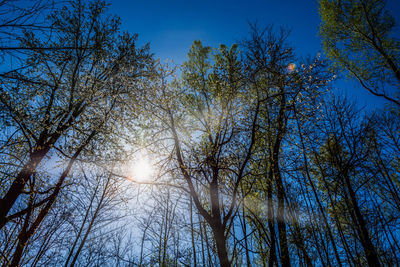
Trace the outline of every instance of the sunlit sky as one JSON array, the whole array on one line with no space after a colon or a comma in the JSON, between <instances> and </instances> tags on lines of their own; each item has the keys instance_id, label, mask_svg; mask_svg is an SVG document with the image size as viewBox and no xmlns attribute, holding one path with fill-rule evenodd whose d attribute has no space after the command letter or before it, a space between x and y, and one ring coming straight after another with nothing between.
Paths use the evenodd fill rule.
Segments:
<instances>
[{"instance_id":1,"label":"sunlit sky","mask_svg":"<svg viewBox=\"0 0 400 267\"><path fill-rule=\"evenodd\" d=\"M178 64L184 61L188 50L194 40L201 40L203 44L216 47L221 43L230 44L234 43L245 37L249 30L249 22L263 26L272 24L278 27L283 26L291 29L290 44L294 46L297 55L304 57L309 55L314 56L322 50L320 40L318 36L318 27L320 22L318 14L318 0L204 0L200 1L166 0L111 0L110 11L121 17L122 29L130 32L139 34L139 43L150 42L152 52L163 61L167 59L172 60ZM363 89L351 82L339 80L338 85L351 97L356 97L360 105L379 106L383 101L366 93ZM388 8L400 25L400 0L388 0ZM396 35L400 37L400 27L396 26Z\"/></svg>"},{"instance_id":2,"label":"sunlit sky","mask_svg":"<svg viewBox=\"0 0 400 267\"><path fill-rule=\"evenodd\" d=\"M145 182L153 177L156 173L154 169L154 167L151 160L147 157L142 155L132 162L130 169L130 178L131 178L136 181L141 182Z\"/></svg>"}]
</instances>

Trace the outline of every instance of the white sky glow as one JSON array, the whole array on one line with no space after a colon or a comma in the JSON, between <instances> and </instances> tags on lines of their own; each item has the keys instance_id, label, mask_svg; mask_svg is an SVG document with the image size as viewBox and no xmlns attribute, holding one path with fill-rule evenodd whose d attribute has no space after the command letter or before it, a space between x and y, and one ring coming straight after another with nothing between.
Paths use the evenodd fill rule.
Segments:
<instances>
[{"instance_id":1,"label":"white sky glow","mask_svg":"<svg viewBox=\"0 0 400 267\"><path fill-rule=\"evenodd\" d=\"M146 181L150 179L154 173L154 167L151 162L147 157L142 157L133 161L131 169L131 177L133 180L140 181Z\"/></svg>"}]
</instances>

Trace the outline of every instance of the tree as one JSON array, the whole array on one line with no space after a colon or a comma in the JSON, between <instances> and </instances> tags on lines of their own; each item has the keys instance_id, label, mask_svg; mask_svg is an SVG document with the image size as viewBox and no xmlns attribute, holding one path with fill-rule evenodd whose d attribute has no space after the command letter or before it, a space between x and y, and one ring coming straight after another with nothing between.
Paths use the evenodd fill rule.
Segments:
<instances>
[{"instance_id":1,"label":"tree","mask_svg":"<svg viewBox=\"0 0 400 267\"><path fill-rule=\"evenodd\" d=\"M252 191L258 194L257 198L261 197L262 201L267 201L267 214L263 214L267 219L269 235L264 238L270 238L268 265L272 266L278 262L277 256L279 256L281 264L288 267L291 263L289 233L288 226L297 224L291 220L292 215L290 209L291 204L287 201L290 191L287 187L287 181L291 179L290 175L285 172L285 165L289 162L288 143L297 137L289 127L293 125L293 117L300 116L313 118L313 111L319 104L318 99L323 89L330 80L330 75L327 75L325 64L317 58L305 62L296 69L293 61L297 60L291 47L287 45L288 31L283 29L275 34L271 26L263 30L254 29L253 34L245 43L245 51L247 66L253 69L254 75L250 76L250 80L253 86L256 87L262 101L259 124L261 128L255 146L259 148L254 156L259 162L253 166L255 175L252 179L262 181L262 183L255 183ZM302 242L297 242L297 246L308 263L310 262L307 252ZM295 235L300 236L297 227ZM276 227L278 234L276 238Z\"/></svg>"},{"instance_id":2,"label":"tree","mask_svg":"<svg viewBox=\"0 0 400 267\"><path fill-rule=\"evenodd\" d=\"M147 47L137 48L136 36L119 32L119 18L106 15L106 4L102 1L87 2L75 0L49 14L48 29L36 24L17 24L17 41L9 51L18 53L20 67L11 67L0 75L0 265L65 266L266 266L387 266L398 266L400 261L399 225L400 219L400 128L399 111L396 105L385 111L368 114L343 100L327 99L326 89L333 76L320 56L298 59L287 42L289 31L251 26L250 36L236 45L211 48L196 40L190 48L186 63L173 68L154 60ZM344 16L356 29L367 30L362 14L377 15L375 25L381 30L379 7L369 6L373 1L320 1L331 20L331 29ZM390 74L396 77L391 65L376 50L376 61L362 66L370 87ZM129 166L142 157L149 159L154 170L152 178L139 179ZM344 55L351 61L365 62L352 49L362 47L357 33ZM47 9L17 10L25 18L33 18ZM338 33L335 53L346 44L345 34ZM390 98L389 87L373 88ZM0 23L0 37L14 38L1 30L9 25ZM375 38L390 37L390 31L385 35L382 30ZM14 3L0 0L0 13L3 4ZM376 62L386 70L379 73ZM346 17L343 10L353 15Z\"/></svg>"},{"instance_id":3,"label":"tree","mask_svg":"<svg viewBox=\"0 0 400 267\"><path fill-rule=\"evenodd\" d=\"M0 2L0 58L3 59L6 51L12 51L30 49L29 47L21 47L17 40L23 35L23 31L33 31L36 33L41 33L50 31L52 27L46 23L44 13L48 12L48 10L54 7L54 4L45 0L40 0L30 1L26 3L20 3L16 0L4 0Z\"/></svg>"},{"instance_id":4,"label":"tree","mask_svg":"<svg viewBox=\"0 0 400 267\"><path fill-rule=\"evenodd\" d=\"M194 41L188 55L188 61L183 65L182 83L174 82L168 85L165 72L160 74L159 81L154 87L162 89L155 90L156 95L152 97L151 107L147 104L164 130L157 135L166 134L171 138L173 146L169 143L162 145L162 141L167 142L164 138L157 146L171 149L168 154L173 153L174 166L173 177L180 177L184 182L184 190L189 193L197 210L211 228L215 243L217 253L221 266L231 266L227 244L232 222L236 213L239 195L239 187L242 180L247 174L247 170L254 148L259 106L257 96L244 81L242 74L244 67L239 58L238 46L234 45L230 48L222 45L215 52L209 47L204 47L200 41ZM156 134L159 128L152 127Z\"/></svg>"},{"instance_id":5,"label":"tree","mask_svg":"<svg viewBox=\"0 0 400 267\"><path fill-rule=\"evenodd\" d=\"M340 70L346 70L349 76L358 80L361 86L376 96L382 97L391 102L400 105L400 52L398 48L400 45L399 39L393 36L393 30L395 25L395 21L385 8L386 0L320 0L320 8L319 10L322 23L320 27L320 34L324 49L327 55L333 62L335 67Z\"/></svg>"},{"instance_id":6,"label":"tree","mask_svg":"<svg viewBox=\"0 0 400 267\"><path fill-rule=\"evenodd\" d=\"M364 251L365 257L369 266L381 266L381 260L375 243L379 243L379 235L371 235L376 232L375 225L375 216L370 215L365 215L370 210L378 208L370 204L368 207L361 205L362 201L369 197L364 190L373 191L373 187L378 183L379 176L370 171L369 165L372 160L369 156L373 155L374 125L373 120L366 118L360 121L357 117L359 113L355 111L355 107L343 100L339 100L332 103L326 109L326 116L327 120L325 136L320 136L324 138L324 142L319 151L315 156L319 170L321 182L321 189L330 195L331 205L330 212L335 217L337 224L341 224L341 227L354 230L355 240L359 240ZM360 262L364 262L363 258Z\"/></svg>"},{"instance_id":7,"label":"tree","mask_svg":"<svg viewBox=\"0 0 400 267\"><path fill-rule=\"evenodd\" d=\"M237 237L238 214L245 198L253 189L259 178L270 184L270 205L276 212L269 212L270 229L277 227L279 238L271 248L272 254L270 264L278 263L277 256L283 265L290 266L289 223L291 215L288 208L285 176L282 169L284 155L282 151L288 136L288 125L295 104L300 108L314 101L319 94L319 87L323 88L327 82L323 64L317 59L306 64L297 70L287 68L294 59L291 48L286 46L287 32L283 31L276 35L270 26L264 31L255 32L242 47L235 45L229 48L222 44L218 50L203 46L200 41L194 41L188 55L188 61L183 64L181 80L175 80L166 75L165 69L161 69L157 83L150 86L157 89L149 91L146 107L154 123L147 132L151 142L158 148L166 148L170 161L176 163L169 168L176 183L189 193L197 210L211 229L215 242L217 255L222 266L230 266L236 260L241 261L236 245L241 245ZM309 262L303 240L297 226L296 231L299 248ZM260 170L261 160L268 171ZM275 239L275 229L269 234Z\"/></svg>"},{"instance_id":8,"label":"tree","mask_svg":"<svg viewBox=\"0 0 400 267\"><path fill-rule=\"evenodd\" d=\"M26 31L24 37L20 38L21 44L26 47L42 47L43 42L54 48L69 46L75 49L27 50L25 59L29 67L10 71L3 75L0 99L1 111L1 127L5 130L2 139L1 156L5 175L1 178L0 229L17 217L25 216L27 224L19 236L18 252L14 258L17 263L26 243L39 226L55 202L76 160L85 156L87 160L97 158L100 146L105 154L105 146L113 147L112 153L107 153L108 161L115 160L118 144L112 141L118 136L117 129L123 129L124 119L128 117L126 101L132 101L139 81L144 77L148 67L152 65L152 59L148 52L148 46L141 48L136 47L137 35L119 34L119 18L105 16L106 4L102 1L91 2L86 5L78 1L72 1L70 5L49 15L57 33L52 35L50 41L45 37L36 37L32 32ZM46 174L46 162L53 162L62 159L68 164L62 164L59 171L50 175Z\"/></svg>"},{"instance_id":9,"label":"tree","mask_svg":"<svg viewBox=\"0 0 400 267\"><path fill-rule=\"evenodd\" d=\"M106 174L106 176L97 173L86 173L84 169L81 172L84 178L78 176L78 182L82 188L77 188L74 198L76 203L74 213L80 213L82 218L80 221L74 222L74 228L79 230L75 233L75 238L73 243L69 248L68 255L66 258L64 266L74 266L79 262L79 258L85 248L89 236L93 234L95 227L97 232L101 231L103 225L107 225L111 223L117 223L119 215L116 208L122 204L128 196L128 194L118 188L123 184L110 174ZM103 233L97 233L97 235L108 235ZM104 232L112 232L110 228ZM73 194L71 191L69 195Z\"/></svg>"},{"instance_id":10,"label":"tree","mask_svg":"<svg viewBox=\"0 0 400 267\"><path fill-rule=\"evenodd\" d=\"M129 67L132 81L139 78L150 59L146 49L137 49L135 44L136 36L122 35L117 37L119 21L115 18L104 18L103 14L106 7L104 2L94 2L87 8L78 1L72 3L72 7L53 13L52 18L58 29L57 36L51 45L55 47L69 43L78 49L71 51L31 51L27 60L35 62L35 66L23 71L15 71L4 76L1 99L3 125L9 135L3 137L12 138L6 142L19 142L18 151L13 151L3 146L5 161L9 161L11 155L20 161L20 165L14 166L14 173L10 172L12 184L2 184L2 188L9 187L1 199L0 219L2 227L6 222L6 216L24 189L26 183L38 169L39 165L46 156L54 155L55 150L61 151L64 155L78 153L79 143L92 136L102 132L107 121L116 111L121 112L119 105L128 92L121 82L122 71ZM35 46L40 40L27 33L22 42L29 46ZM63 145L59 142L61 138L66 138Z\"/></svg>"},{"instance_id":11,"label":"tree","mask_svg":"<svg viewBox=\"0 0 400 267\"><path fill-rule=\"evenodd\" d=\"M200 42L195 41L188 55L189 61L184 65L183 76L186 94L182 100L193 117L194 129L199 127L201 135L197 146L192 147L186 145L186 141L182 140L178 131L179 123L174 115L169 110L169 123L174 143L176 159L181 173L188 186L189 191L199 212L211 227L216 245L220 266L230 266L227 245L228 236L237 206L241 181L247 174L247 169L254 149L259 109L259 99L244 80L241 74L243 66L239 58L238 48L235 44L229 49L222 44L213 59L210 58L211 48L202 46ZM206 204L202 204L203 200L196 191L204 187L209 198ZM190 151L197 151L201 153L191 155ZM192 161L185 161L193 157ZM214 60L214 64L210 61Z\"/></svg>"}]
</instances>

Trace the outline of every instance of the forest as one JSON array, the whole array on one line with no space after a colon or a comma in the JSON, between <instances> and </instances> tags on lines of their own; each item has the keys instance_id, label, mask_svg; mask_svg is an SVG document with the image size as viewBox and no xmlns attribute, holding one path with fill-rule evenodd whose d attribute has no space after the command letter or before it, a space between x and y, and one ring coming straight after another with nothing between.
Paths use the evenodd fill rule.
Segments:
<instances>
[{"instance_id":1,"label":"forest","mask_svg":"<svg viewBox=\"0 0 400 267\"><path fill-rule=\"evenodd\" d=\"M0 0L0 265L5 266L248 266L400 266L400 37L395 19L385 0L317 0L320 21L319 36L324 51L307 57L298 54L289 39L290 31L280 25L265 25L249 22L247 34L235 44L211 47L201 40L193 40L183 64L161 61L148 42L135 33L121 30L123 21L109 10L110 3L102 0L49 1L45 0ZM355 82L369 98L385 103L377 108L364 108L353 98L340 93L352 88L335 89L339 78Z\"/></svg>"}]
</instances>

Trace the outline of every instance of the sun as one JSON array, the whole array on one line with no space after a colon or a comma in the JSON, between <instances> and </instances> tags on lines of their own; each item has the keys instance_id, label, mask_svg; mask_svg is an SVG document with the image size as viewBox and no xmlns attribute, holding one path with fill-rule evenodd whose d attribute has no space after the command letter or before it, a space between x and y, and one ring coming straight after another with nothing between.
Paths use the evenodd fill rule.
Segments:
<instances>
[{"instance_id":1,"label":"sun","mask_svg":"<svg viewBox=\"0 0 400 267\"><path fill-rule=\"evenodd\" d=\"M141 181L145 181L150 179L154 172L154 168L151 163L149 159L145 158L141 158L133 162L131 171L132 173L132 179L134 180Z\"/></svg>"}]
</instances>

